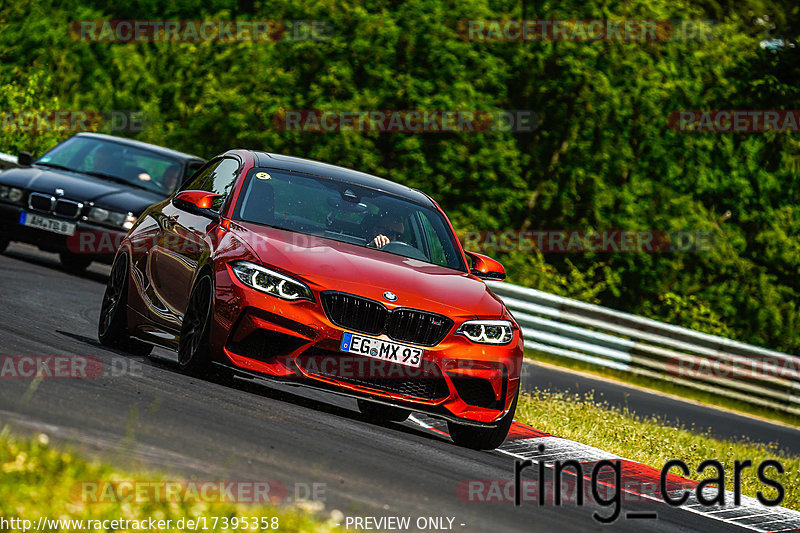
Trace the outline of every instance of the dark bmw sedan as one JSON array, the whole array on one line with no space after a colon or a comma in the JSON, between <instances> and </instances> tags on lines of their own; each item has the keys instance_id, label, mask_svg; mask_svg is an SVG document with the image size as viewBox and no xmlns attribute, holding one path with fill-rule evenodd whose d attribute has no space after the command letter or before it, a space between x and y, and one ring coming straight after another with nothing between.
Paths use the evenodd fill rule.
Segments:
<instances>
[{"instance_id":1,"label":"dark bmw sedan","mask_svg":"<svg viewBox=\"0 0 800 533\"><path fill-rule=\"evenodd\" d=\"M20 241L36 245L43 250L57 252L65 268L75 272L83 271L93 261L112 262L118 244L147 207L168 197L188 177L205 163L201 158L143 142L95 133L80 133L57 145L35 161L26 160L26 154L20 154L19 167L0 172L0 252L4 250L10 241Z\"/></svg>"}]
</instances>

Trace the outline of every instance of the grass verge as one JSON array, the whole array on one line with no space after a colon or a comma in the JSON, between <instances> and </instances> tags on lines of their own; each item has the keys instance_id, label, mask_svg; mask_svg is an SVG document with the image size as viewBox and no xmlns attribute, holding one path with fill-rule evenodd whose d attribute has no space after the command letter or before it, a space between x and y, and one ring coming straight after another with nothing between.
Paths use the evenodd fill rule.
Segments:
<instances>
[{"instance_id":1,"label":"grass verge","mask_svg":"<svg viewBox=\"0 0 800 533\"><path fill-rule=\"evenodd\" d=\"M525 355L529 359L565 368L572 369L621 382L630 384L669 394L700 403L720 407L744 414L779 422L800 428L800 417L776 410L770 409L719 395L668 382L635 375L629 373L602 367L581 361L552 355L536 351L526 350Z\"/></svg>"},{"instance_id":2,"label":"grass verge","mask_svg":"<svg viewBox=\"0 0 800 533\"><path fill-rule=\"evenodd\" d=\"M62 451L50 446L48 437L44 433L29 439L11 437L6 426L0 433L0 519L22 519L37 524L40 517L56 520L83 520L83 528L64 522L45 529L51 531L106 531L103 527L86 528L88 521L120 520L139 521L151 519L170 521L172 525L160 531L184 531L177 527L179 519L197 520L205 517L207 526L211 531L212 519L217 517L215 531L262 531L265 524L276 525L280 532L307 532L320 533L340 530L334 525L340 518L335 510L326 521L317 518L311 509L291 508L268 505L254 505L238 503L208 503L197 497L185 502L166 501L95 503L84 502L79 489L81 482L113 482L132 481L163 482L168 481L161 475L146 471L123 471L105 463L87 461L69 452ZM146 498L150 500L166 500L169 498ZM120 531L127 528L106 526ZM255 518L259 528L253 528Z\"/></svg>"},{"instance_id":3,"label":"grass verge","mask_svg":"<svg viewBox=\"0 0 800 533\"><path fill-rule=\"evenodd\" d=\"M751 442L733 442L716 439L707 434L699 434L682 426L671 426L659 418L638 416L625 409L617 408L595 400L592 392L582 395L537 390L519 397L516 420L552 434L589 445L650 466L660 470L669 459L681 459L690 467L691 479L699 480L718 476L714 468L707 469L702 475L697 473L697 468L704 459L715 459L724 464L726 487L733 491L733 466L735 460L752 460L754 467L767 459L778 459L786 472L780 475L772 469L768 469L768 476L781 482L786 492L782 506L800 511L800 456L784 454L774 444ZM757 481L756 468L749 468L742 473L742 494L754 497L759 490L768 498L775 498L777 491Z\"/></svg>"}]
</instances>

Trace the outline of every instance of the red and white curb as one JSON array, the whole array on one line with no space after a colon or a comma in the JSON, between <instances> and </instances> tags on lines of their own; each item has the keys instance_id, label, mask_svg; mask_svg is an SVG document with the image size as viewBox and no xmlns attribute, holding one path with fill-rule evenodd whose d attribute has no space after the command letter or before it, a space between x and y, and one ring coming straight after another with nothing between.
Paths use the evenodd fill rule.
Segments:
<instances>
[{"instance_id":1,"label":"red and white curb","mask_svg":"<svg viewBox=\"0 0 800 533\"><path fill-rule=\"evenodd\" d=\"M552 468L555 461L576 461L584 467L584 481L589 479L589 473L597 462L605 460L618 461L622 472L622 482L621 491L635 496L640 501L647 500L664 504L659 488L661 471L643 464L623 458L597 448L545 433L515 421L505 442L493 452L524 460L530 460L537 466L542 462L546 468ZM685 492L689 497L679 508L708 518L737 526L748 530L765 533L800 533L800 512L780 507L763 506L756 498L742 495L739 505L734 504L734 494L727 490L725 494L725 505L704 505L699 502L696 495L698 482L670 473L667 477L667 493L671 499L679 499ZM408 420L425 429L442 436L448 436L446 421L415 413ZM601 474L598 478L601 484L613 484L613 478ZM705 486L703 492L710 500L718 490Z\"/></svg>"}]
</instances>

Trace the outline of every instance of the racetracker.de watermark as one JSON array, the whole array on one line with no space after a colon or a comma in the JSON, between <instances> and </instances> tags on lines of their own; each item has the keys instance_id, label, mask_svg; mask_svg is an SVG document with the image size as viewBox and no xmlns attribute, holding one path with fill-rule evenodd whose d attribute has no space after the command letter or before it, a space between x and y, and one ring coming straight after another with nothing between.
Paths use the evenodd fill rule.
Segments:
<instances>
[{"instance_id":1,"label":"racetracker.de watermark","mask_svg":"<svg viewBox=\"0 0 800 533\"><path fill-rule=\"evenodd\" d=\"M473 19L458 21L457 32L462 39L470 41L487 42L507 41L515 42L564 41L583 42L606 41L641 42L692 41L705 41L714 39L717 22L710 20L664 20L642 19Z\"/></svg>"},{"instance_id":2,"label":"racetracker.de watermark","mask_svg":"<svg viewBox=\"0 0 800 533\"><path fill-rule=\"evenodd\" d=\"M708 252L715 247L714 235L710 232L702 231L623 230L484 230L458 233L466 250L478 252L533 252L538 251L544 253L627 253Z\"/></svg>"},{"instance_id":3,"label":"racetracker.de watermark","mask_svg":"<svg viewBox=\"0 0 800 533\"><path fill-rule=\"evenodd\" d=\"M151 503L240 503L278 504L287 498L287 489L284 484L276 481L159 481L137 480L120 480L118 481L84 481L73 484L70 490L73 500L88 503L134 503L138 504Z\"/></svg>"},{"instance_id":4,"label":"racetracker.de watermark","mask_svg":"<svg viewBox=\"0 0 800 533\"><path fill-rule=\"evenodd\" d=\"M144 42L266 42L289 41L320 41L329 39L331 34L329 22L324 20L79 20L69 24L69 34L74 41L117 43Z\"/></svg>"},{"instance_id":5,"label":"racetracker.de watermark","mask_svg":"<svg viewBox=\"0 0 800 533\"><path fill-rule=\"evenodd\" d=\"M0 379L92 379L102 377L117 377L121 376L136 377L143 377L143 364L126 357L99 358L99 357L75 355L45 356L22 356L0 355Z\"/></svg>"},{"instance_id":6,"label":"racetracker.de watermark","mask_svg":"<svg viewBox=\"0 0 800 533\"><path fill-rule=\"evenodd\" d=\"M719 379L766 380L784 379L796 381L800 380L800 361L795 357L789 356L779 357L759 356L718 358L710 357L698 357L686 355L669 359L666 364L667 373L674 376L695 380L700 379L712 380Z\"/></svg>"},{"instance_id":7,"label":"racetracker.de watermark","mask_svg":"<svg viewBox=\"0 0 800 533\"><path fill-rule=\"evenodd\" d=\"M679 132L694 133L750 133L773 132L786 132L795 133L800 132L800 110L679 110L671 112L668 119L668 127Z\"/></svg>"},{"instance_id":8,"label":"racetracker.de watermark","mask_svg":"<svg viewBox=\"0 0 800 533\"><path fill-rule=\"evenodd\" d=\"M0 130L7 132L80 132L84 131L99 132L141 132L151 124L148 114L142 111L118 110L103 111L93 110L1 110L0 115Z\"/></svg>"},{"instance_id":9,"label":"racetracker.de watermark","mask_svg":"<svg viewBox=\"0 0 800 533\"><path fill-rule=\"evenodd\" d=\"M529 110L338 110L282 110L273 115L273 126L280 131L313 132L320 133L343 132L424 133L474 133L490 131L527 132L535 131L539 124L538 114Z\"/></svg>"}]
</instances>

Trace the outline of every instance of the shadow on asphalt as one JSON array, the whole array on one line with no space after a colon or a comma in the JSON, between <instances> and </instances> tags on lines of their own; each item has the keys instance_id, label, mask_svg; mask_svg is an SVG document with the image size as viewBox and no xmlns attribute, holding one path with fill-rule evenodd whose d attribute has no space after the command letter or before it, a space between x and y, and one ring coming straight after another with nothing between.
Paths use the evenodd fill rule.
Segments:
<instances>
[{"instance_id":1,"label":"shadow on asphalt","mask_svg":"<svg viewBox=\"0 0 800 533\"><path fill-rule=\"evenodd\" d=\"M400 423L374 420L357 411L273 387L266 383L246 378L237 377L232 383L221 381L212 377L201 379L204 381L282 402L290 403L343 418L365 422L375 425L388 428L434 440L448 442L447 439L434 435L430 432ZM162 370L183 376L190 377L182 373L170 362L149 357L132 356L122 351L110 348L103 345L96 339L56 329L57 333L97 349L101 349L111 353L133 359L145 366ZM336 395L331 392L324 392L298 384L282 382L277 386L292 387L327 395Z\"/></svg>"},{"instance_id":2,"label":"shadow on asphalt","mask_svg":"<svg viewBox=\"0 0 800 533\"><path fill-rule=\"evenodd\" d=\"M56 256L52 258L39 255L32 255L19 248L14 247L3 252L2 255L29 263L37 265L69 275L97 282L105 285L108 279L108 275L92 270L93 266L90 266L89 269L78 274L65 270Z\"/></svg>"}]
</instances>

